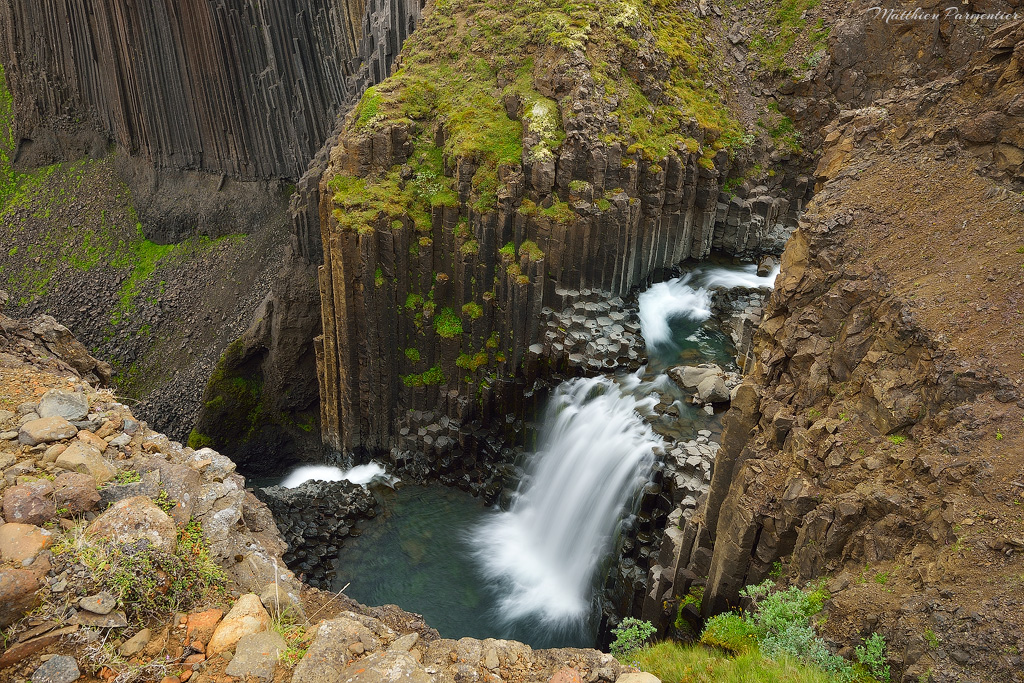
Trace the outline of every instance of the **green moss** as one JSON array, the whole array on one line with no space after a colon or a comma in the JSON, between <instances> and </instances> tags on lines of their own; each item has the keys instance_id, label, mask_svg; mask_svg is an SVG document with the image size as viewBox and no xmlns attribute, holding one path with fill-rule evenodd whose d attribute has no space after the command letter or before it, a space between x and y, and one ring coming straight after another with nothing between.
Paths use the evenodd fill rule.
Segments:
<instances>
[{"instance_id":1,"label":"green moss","mask_svg":"<svg viewBox=\"0 0 1024 683\"><path fill-rule=\"evenodd\" d=\"M818 21L808 35L809 50L803 56L797 55L794 49L798 39L806 30L806 13L819 5L821 0L780 0L770 4L763 23L763 28L756 32L750 42L750 48L760 59L760 72L788 75L793 71L787 64L787 59L806 57L818 51L825 45L829 32L823 21Z\"/></svg>"},{"instance_id":2,"label":"green moss","mask_svg":"<svg viewBox=\"0 0 1024 683\"><path fill-rule=\"evenodd\" d=\"M409 293L406 298L405 307L407 311L412 311L422 306L423 302L422 296L415 294Z\"/></svg>"},{"instance_id":3,"label":"green moss","mask_svg":"<svg viewBox=\"0 0 1024 683\"><path fill-rule=\"evenodd\" d=\"M381 267L378 266L375 271L374 278L374 283L377 288L383 285L384 281L383 275Z\"/></svg>"},{"instance_id":4,"label":"green moss","mask_svg":"<svg viewBox=\"0 0 1024 683\"><path fill-rule=\"evenodd\" d=\"M381 99L380 95L376 91L374 87L367 88L359 102L354 113L357 127L364 127L375 121L379 114Z\"/></svg>"},{"instance_id":5,"label":"green moss","mask_svg":"<svg viewBox=\"0 0 1024 683\"><path fill-rule=\"evenodd\" d=\"M420 354L418 350L414 348L407 348L404 352L405 356L413 363L418 363L420 360Z\"/></svg>"},{"instance_id":6,"label":"green moss","mask_svg":"<svg viewBox=\"0 0 1024 683\"><path fill-rule=\"evenodd\" d=\"M213 440L208 436L195 429L193 429L188 437L187 446L195 450L213 446Z\"/></svg>"},{"instance_id":7,"label":"green moss","mask_svg":"<svg viewBox=\"0 0 1024 683\"><path fill-rule=\"evenodd\" d=\"M487 364L489 359L487 353L480 352L475 354L460 354L456 360L456 365L461 368L474 372L481 367Z\"/></svg>"},{"instance_id":8,"label":"green moss","mask_svg":"<svg viewBox=\"0 0 1024 683\"><path fill-rule=\"evenodd\" d=\"M462 314L473 320L480 318L483 313L483 308L478 304L474 302L470 302L463 305L462 309Z\"/></svg>"},{"instance_id":9,"label":"green moss","mask_svg":"<svg viewBox=\"0 0 1024 683\"><path fill-rule=\"evenodd\" d=\"M518 252L521 256L525 255L529 261L535 262L543 259L545 255L535 242L527 240L520 245Z\"/></svg>"},{"instance_id":10,"label":"green moss","mask_svg":"<svg viewBox=\"0 0 1024 683\"><path fill-rule=\"evenodd\" d=\"M435 365L426 371L420 374L413 374L404 376L401 378L405 386L427 386L438 385L444 383L445 379L442 369L439 365Z\"/></svg>"},{"instance_id":11,"label":"green moss","mask_svg":"<svg viewBox=\"0 0 1024 683\"><path fill-rule=\"evenodd\" d=\"M461 319L457 316L451 308L445 307L434 317L433 323L435 330L439 336L450 339L461 335L463 331Z\"/></svg>"},{"instance_id":12,"label":"green moss","mask_svg":"<svg viewBox=\"0 0 1024 683\"><path fill-rule=\"evenodd\" d=\"M730 92L722 82L721 58L703 39L712 26L673 0L603 0L599 2L532 0L500 4L487 0L441 1L404 47L400 67L390 78L366 92L354 112L354 130L368 133L393 125L404 126L413 138L415 178L405 182L393 168L372 179L339 176L332 180L337 220L342 229L375 230L385 216L390 225L407 216L420 229L430 228L428 207L457 203L453 185L442 171L460 159L475 165L470 204L479 213L494 209L501 187L499 169L526 161L542 161L553 157L564 141L563 116L556 101L541 95L534 82L535 59L558 60L560 51L583 50L595 82L614 107L620 131L607 134L606 142L624 142L630 150L655 161L672 152L693 153L702 151L696 140L683 134L695 120L712 150L741 146L743 130L720 93ZM664 82L644 90L633 76L619 65L633 63L638 50L653 51L666 66ZM443 127L444 148L433 147L436 125ZM558 205L552 217L571 221L571 212ZM524 150L524 132L529 131L532 146ZM518 103L511 118L505 102Z\"/></svg>"},{"instance_id":13,"label":"green moss","mask_svg":"<svg viewBox=\"0 0 1024 683\"><path fill-rule=\"evenodd\" d=\"M499 249L499 254L504 257L513 258L515 254L515 248L514 243L510 242L505 245Z\"/></svg>"}]
</instances>

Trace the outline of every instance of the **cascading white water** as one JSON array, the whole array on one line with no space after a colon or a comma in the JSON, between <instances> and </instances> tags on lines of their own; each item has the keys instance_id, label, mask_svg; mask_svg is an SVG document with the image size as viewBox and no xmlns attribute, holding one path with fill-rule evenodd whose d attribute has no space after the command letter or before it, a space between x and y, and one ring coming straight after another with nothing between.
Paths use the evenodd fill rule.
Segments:
<instances>
[{"instance_id":1,"label":"cascading white water","mask_svg":"<svg viewBox=\"0 0 1024 683\"><path fill-rule=\"evenodd\" d=\"M393 479L379 463L372 462L362 465L358 465L346 470L337 467L325 465L315 465L301 466L289 473L279 485L285 488L295 488L308 481L314 480L329 482L333 482L346 480L354 484L365 485L376 479L381 479L389 484L393 483Z\"/></svg>"},{"instance_id":2,"label":"cascading white water","mask_svg":"<svg viewBox=\"0 0 1024 683\"><path fill-rule=\"evenodd\" d=\"M768 276L760 277L756 274L757 266L752 264L741 266L717 267L706 268L699 267L679 278L653 285L639 296L639 312L642 334L646 343L652 347L662 346L672 340L671 320L675 318L686 318L700 323L711 316L711 289L718 287L729 289L738 287L755 288L771 288L780 271L777 266Z\"/></svg>"},{"instance_id":3,"label":"cascading white water","mask_svg":"<svg viewBox=\"0 0 1024 683\"><path fill-rule=\"evenodd\" d=\"M595 573L610 550L619 522L649 475L655 459L654 448L663 442L637 414L652 409L654 399L635 400L607 377L570 380L557 387L548 405L541 447L530 460L528 470L510 510L488 520L470 534L474 552L487 578L500 587L499 618L502 622L534 621L553 631L569 631L582 625L592 613Z\"/></svg>"}]
</instances>

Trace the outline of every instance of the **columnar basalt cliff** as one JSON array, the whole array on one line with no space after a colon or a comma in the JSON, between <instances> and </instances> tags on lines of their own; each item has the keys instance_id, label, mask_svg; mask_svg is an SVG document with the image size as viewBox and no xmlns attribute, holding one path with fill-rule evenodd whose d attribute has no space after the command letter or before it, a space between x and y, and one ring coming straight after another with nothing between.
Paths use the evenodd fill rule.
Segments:
<instances>
[{"instance_id":1,"label":"columnar basalt cliff","mask_svg":"<svg viewBox=\"0 0 1024 683\"><path fill-rule=\"evenodd\" d=\"M1022 42L1024 28L1018 23L1000 28L955 76L907 88L901 95L862 109L844 111L821 133L826 142L817 172L821 188L785 249L781 274L755 339L754 364L727 412L710 488L703 502L665 531L659 556L651 568L645 616L671 624L678 600L694 586L705 586L700 615L706 617L741 603L740 589L775 573L797 582L826 577L832 596L825 633L843 643L854 633L883 632L903 680L962 680L1020 676L1017 628L1019 597L1000 577L1020 572L1019 457L1015 455L1022 417L1021 356L1011 341L1021 321L1020 199L1006 188L1020 183L1019 111L1022 70L1011 54ZM957 626L949 616L976 609L970 623ZM698 613L691 605L680 615L698 625ZM992 527L976 528L977 518L1000 521ZM921 633L949 646L932 649Z\"/></svg>"},{"instance_id":2,"label":"columnar basalt cliff","mask_svg":"<svg viewBox=\"0 0 1024 683\"><path fill-rule=\"evenodd\" d=\"M0 164L13 180L3 188L4 211L0 232L12 242L0 257L0 271L23 311L44 309L64 318L86 342L116 363L118 386L143 402L139 410L160 428L183 440L201 412L199 387L212 374L219 355L255 321L239 344L251 387L259 387L267 429L211 429L225 413L206 410L201 416L201 429L232 455L258 440L257 455L273 450L317 450L317 385L311 340L319 331L319 303L314 271L321 261L317 184L327 156L314 160L365 87L385 77L402 43L419 23L421 9L418 0L397 2L324 0L312 3L194 2L184 3L26 3L0 2L0 55L11 96L0 143ZM80 287L80 272L103 266L92 287ZM288 194L293 204L289 236ZM312 181L286 182L305 175Z\"/></svg>"},{"instance_id":3,"label":"columnar basalt cliff","mask_svg":"<svg viewBox=\"0 0 1024 683\"><path fill-rule=\"evenodd\" d=\"M75 148L74 127L96 127L130 154L152 160L159 167L216 171L239 179L298 178L329 134L342 104L358 93L365 6L364 0L265 3L208 1L130 3L119 0L96 2L25 2L11 0L2 4L0 20L7 27L0 48L15 104L16 159L35 164L79 156L83 150Z\"/></svg>"},{"instance_id":4,"label":"columnar basalt cliff","mask_svg":"<svg viewBox=\"0 0 1024 683\"><path fill-rule=\"evenodd\" d=\"M324 334L317 342L324 440L336 450L346 452L416 449L417 413L427 410L459 425L490 411L516 380L528 392L539 367L566 369L572 350L542 327L552 311L626 294L685 259L706 257L714 248L735 255L753 255L781 247L809 189L805 177L779 177L774 199L765 188L744 188L745 199L720 204L719 187L744 145L741 127L727 103L697 80L716 78L704 64L672 42L672 36L710 30L711 22L670 8L619 7L624 16L566 16L542 2L499 13L479 2L460 7L440 2L402 54L396 75L368 92L350 116L320 186L324 263L320 276ZM448 438L441 448L431 439L431 450L448 451L462 447ZM556 16L569 23L560 32L549 27Z\"/></svg>"}]
</instances>

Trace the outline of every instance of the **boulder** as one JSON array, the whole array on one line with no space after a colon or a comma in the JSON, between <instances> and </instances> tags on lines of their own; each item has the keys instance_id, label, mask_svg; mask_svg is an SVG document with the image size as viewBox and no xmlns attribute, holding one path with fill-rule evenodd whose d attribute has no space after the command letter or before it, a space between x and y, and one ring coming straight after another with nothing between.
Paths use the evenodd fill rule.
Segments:
<instances>
[{"instance_id":1,"label":"boulder","mask_svg":"<svg viewBox=\"0 0 1024 683\"><path fill-rule=\"evenodd\" d=\"M26 484L18 485L4 490L2 506L4 517L6 521L30 525L41 525L52 518L55 513L55 506L48 494L53 491L53 486L47 481L45 485L37 486Z\"/></svg>"},{"instance_id":2,"label":"boulder","mask_svg":"<svg viewBox=\"0 0 1024 683\"><path fill-rule=\"evenodd\" d=\"M97 479L90 474L74 472L65 472L57 477L54 481L54 501L58 508L65 508L70 514L78 514L94 510L101 499L100 494L97 490Z\"/></svg>"},{"instance_id":3,"label":"boulder","mask_svg":"<svg viewBox=\"0 0 1024 683\"><path fill-rule=\"evenodd\" d=\"M104 483L116 476L116 469L102 457L101 453L97 448L80 441L76 441L57 457L55 462L56 466L70 471L92 475L98 483Z\"/></svg>"},{"instance_id":4,"label":"boulder","mask_svg":"<svg viewBox=\"0 0 1024 683\"><path fill-rule=\"evenodd\" d=\"M344 666L348 658L343 656L316 668L304 667L305 657L296 668L291 683L325 683L337 681L348 683L380 683L384 681L391 683L431 683L435 679L407 652L384 652L375 653Z\"/></svg>"},{"instance_id":5,"label":"boulder","mask_svg":"<svg viewBox=\"0 0 1024 683\"><path fill-rule=\"evenodd\" d=\"M34 609L41 604L41 599L37 592L40 586L39 574L31 570L5 567L0 567L0 628L5 628L21 618L28 612Z\"/></svg>"},{"instance_id":6,"label":"boulder","mask_svg":"<svg viewBox=\"0 0 1024 683\"><path fill-rule=\"evenodd\" d=\"M150 629L144 628L127 641L120 646L118 650L119 654L123 657L129 658L137 654L143 650L152 638L152 633Z\"/></svg>"},{"instance_id":7,"label":"boulder","mask_svg":"<svg viewBox=\"0 0 1024 683\"><path fill-rule=\"evenodd\" d=\"M729 402L731 395L725 384L723 378L717 375L713 375L704 378L697 386L697 396L702 403L716 403Z\"/></svg>"},{"instance_id":8,"label":"boulder","mask_svg":"<svg viewBox=\"0 0 1024 683\"><path fill-rule=\"evenodd\" d=\"M94 595L81 598L79 602L80 608L94 614L103 615L107 615L116 607L117 601L115 597L105 591L102 591Z\"/></svg>"},{"instance_id":9,"label":"boulder","mask_svg":"<svg viewBox=\"0 0 1024 683\"><path fill-rule=\"evenodd\" d=\"M271 619L257 595L250 593L241 596L235 603L223 620L219 623L206 647L207 656L212 656L232 648L244 636L265 631L269 628Z\"/></svg>"},{"instance_id":10,"label":"boulder","mask_svg":"<svg viewBox=\"0 0 1024 683\"><path fill-rule=\"evenodd\" d=\"M88 416L89 408L88 398L82 393L65 391L56 389L51 389L44 394L36 411L41 418L60 416L71 422L83 420Z\"/></svg>"},{"instance_id":11,"label":"boulder","mask_svg":"<svg viewBox=\"0 0 1024 683\"><path fill-rule=\"evenodd\" d=\"M699 366L682 366L673 368L668 371L670 378L683 388L689 390L694 390L699 386L702 381L711 376L715 376L723 371L717 365L706 364Z\"/></svg>"},{"instance_id":12,"label":"boulder","mask_svg":"<svg viewBox=\"0 0 1024 683\"><path fill-rule=\"evenodd\" d=\"M564 667L559 670L549 679L549 683L583 683L583 679L578 671L571 667Z\"/></svg>"},{"instance_id":13,"label":"boulder","mask_svg":"<svg viewBox=\"0 0 1024 683\"><path fill-rule=\"evenodd\" d=\"M226 675L238 677L243 680L248 680L252 677L259 680L270 681L273 677L275 667L280 656L287 648L287 644L279 634L269 631L243 636L238 642L234 655L225 670Z\"/></svg>"},{"instance_id":14,"label":"boulder","mask_svg":"<svg viewBox=\"0 0 1024 683\"><path fill-rule=\"evenodd\" d=\"M72 657L64 655L56 655L44 662L33 674L31 678L32 683L71 683L79 679L81 675L76 660Z\"/></svg>"},{"instance_id":15,"label":"boulder","mask_svg":"<svg viewBox=\"0 0 1024 683\"><path fill-rule=\"evenodd\" d=\"M173 520L150 499L142 495L117 502L90 524L87 530L91 534L109 539L121 543L128 543L143 539L149 540L155 548L167 552L173 552L176 545L176 528Z\"/></svg>"},{"instance_id":16,"label":"boulder","mask_svg":"<svg viewBox=\"0 0 1024 683\"><path fill-rule=\"evenodd\" d=\"M628 672L622 674L616 679L616 683L661 683L661 680L655 675L645 672Z\"/></svg>"},{"instance_id":17,"label":"boulder","mask_svg":"<svg viewBox=\"0 0 1024 683\"><path fill-rule=\"evenodd\" d=\"M64 418L59 417L38 418L26 422L19 428L18 440L21 444L31 446L71 438L77 434L77 428Z\"/></svg>"},{"instance_id":18,"label":"boulder","mask_svg":"<svg viewBox=\"0 0 1024 683\"><path fill-rule=\"evenodd\" d=\"M53 534L48 530L30 524L14 523L0 524L0 560L20 564L30 561L53 542Z\"/></svg>"},{"instance_id":19,"label":"boulder","mask_svg":"<svg viewBox=\"0 0 1024 683\"><path fill-rule=\"evenodd\" d=\"M195 642L208 643L216 627L223 615L223 611L215 608L201 612L190 614L187 619L186 634L186 644Z\"/></svg>"},{"instance_id":20,"label":"boulder","mask_svg":"<svg viewBox=\"0 0 1024 683\"><path fill-rule=\"evenodd\" d=\"M350 645L360 645L366 650L374 650L379 648L379 641L368 627L352 618L342 616L334 619L323 621L318 625L316 634L306 654L296 667L292 679L293 683L327 683L343 679L338 677L339 666L348 660L351 654Z\"/></svg>"}]
</instances>

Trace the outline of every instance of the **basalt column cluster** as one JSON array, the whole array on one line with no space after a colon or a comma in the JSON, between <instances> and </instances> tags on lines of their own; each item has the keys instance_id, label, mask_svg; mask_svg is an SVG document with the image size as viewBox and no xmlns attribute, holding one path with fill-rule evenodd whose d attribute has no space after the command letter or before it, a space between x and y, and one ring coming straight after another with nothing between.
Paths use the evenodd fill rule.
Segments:
<instances>
[{"instance_id":1,"label":"basalt column cluster","mask_svg":"<svg viewBox=\"0 0 1024 683\"><path fill-rule=\"evenodd\" d=\"M7 0L0 4L0 53L16 106L15 135L19 148L16 159L30 165L76 157L110 139L132 155L152 160L158 168L207 170L240 179L298 178L329 135L343 106L360 94L367 81L383 78L401 43L418 21L419 3L354 0L285 0L264 3L241 0L191 0L136 3L119 0L26 1Z\"/></svg>"}]
</instances>

